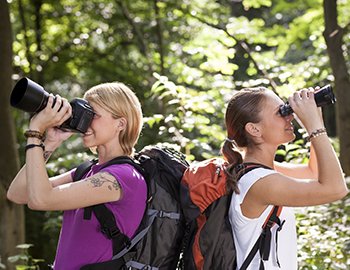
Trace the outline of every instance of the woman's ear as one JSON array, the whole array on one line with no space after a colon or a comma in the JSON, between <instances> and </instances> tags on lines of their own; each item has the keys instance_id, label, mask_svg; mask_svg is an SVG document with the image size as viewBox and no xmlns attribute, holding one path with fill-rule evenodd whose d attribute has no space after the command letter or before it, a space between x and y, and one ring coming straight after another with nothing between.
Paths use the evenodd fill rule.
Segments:
<instances>
[{"instance_id":1,"label":"woman's ear","mask_svg":"<svg viewBox=\"0 0 350 270\"><path fill-rule=\"evenodd\" d=\"M257 126L259 125L254 123L248 122L245 126L245 131L249 134L254 137L261 137L261 131L259 126Z\"/></svg>"},{"instance_id":2,"label":"woman's ear","mask_svg":"<svg viewBox=\"0 0 350 270\"><path fill-rule=\"evenodd\" d=\"M122 117L120 118L118 118L117 121L117 127L119 131L125 130L127 126L127 122L126 118Z\"/></svg>"}]
</instances>

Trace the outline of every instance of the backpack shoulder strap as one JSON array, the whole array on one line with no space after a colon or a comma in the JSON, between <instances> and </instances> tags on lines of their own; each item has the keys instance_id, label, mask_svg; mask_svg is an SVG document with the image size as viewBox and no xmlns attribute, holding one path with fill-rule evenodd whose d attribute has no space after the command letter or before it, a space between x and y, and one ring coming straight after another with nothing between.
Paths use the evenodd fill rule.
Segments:
<instances>
[{"instance_id":1,"label":"backpack shoulder strap","mask_svg":"<svg viewBox=\"0 0 350 270\"><path fill-rule=\"evenodd\" d=\"M268 260L270 252L271 242L271 229L274 224L279 224L279 231L282 227L283 223L281 223L279 216L282 210L283 206L274 206L271 210L264 223L262 227L262 231L259 237L248 255L239 270L243 270L247 269L253 259L258 251L260 251L261 260L260 269L264 269L263 260ZM272 170L273 169L262 164L249 162L250 163L243 163L238 165L236 169L236 173L238 174L238 180L245 174L255 169L259 168L263 168Z\"/></svg>"},{"instance_id":2,"label":"backpack shoulder strap","mask_svg":"<svg viewBox=\"0 0 350 270\"><path fill-rule=\"evenodd\" d=\"M97 160L95 159L91 160L89 160L82 163L77 167L75 172L73 176L73 182L75 182L81 179L90 169L92 165L97 163Z\"/></svg>"},{"instance_id":3,"label":"backpack shoulder strap","mask_svg":"<svg viewBox=\"0 0 350 270\"><path fill-rule=\"evenodd\" d=\"M283 223L281 224L279 217L279 215L282 209L282 206L274 206L271 211L266 220L263 226L263 228L262 232L240 268L240 270L244 270L247 269L253 259L258 251L260 251L261 260L260 269L264 269L263 262L263 260L268 260L270 252L271 240L271 230L272 226L276 223L280 226L280 229L282 227Z\"/></svg>"},{"instance_id":4,"label":"backpack shoulder strap","mask_svg":"<svg viewBox=\"0 0 350 270\"><path fill-rule=\"evenodd\" d=\"M242 163L235 166L235 170L238 176L238 180L245 174L253 170L258 168L262 168L266 169L273 170L273 169L269 167L262 164L250 162L244 162L246 163Z\"/></svg>"},{"instance_id":5,"label":"backpack shoulder strap","mask_svg":"<svg viewBox=\"0 0 350 270\"><path fill-rule=\"evenodd\" d=\"M139 162L135 159L133 159L127 156L119 156L109 161L104 164L103 165L101 169L115 164L128 164L134 167L145 179L148 177L147 174Z\"/></svg>"},{"instance_id":6,"label":"backpack shoulder strap","mask_svg":"<svg viewBox=\"0 0 350 270\"><path fill-rule=\"evenodd\" d=\"M125 234L121 233L118 227L117 227L115 218L113 213L103 204L99 204L84 208L84 219L87 220L91 219L91 217L93 211L100 225L101 232L109 239L111 239L113 247L113 255L115 255L123 249L130 244L130 240ZM105 163L100 169L116 164L129 164L133 166L145 177L144 171L140 165L135 161L129 157L125 156L120 156L122 157L117 157ZM97 160L90 160L83 163L78 166L73 177L73 181L78 181L90 170L91 166L97 163Z\"/></svg>"}]
</instances>

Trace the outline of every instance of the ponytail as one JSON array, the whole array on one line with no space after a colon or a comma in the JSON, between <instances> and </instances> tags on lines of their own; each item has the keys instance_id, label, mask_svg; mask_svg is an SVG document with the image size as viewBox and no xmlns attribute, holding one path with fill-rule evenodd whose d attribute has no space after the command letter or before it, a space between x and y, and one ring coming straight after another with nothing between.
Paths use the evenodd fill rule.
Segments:
<instances>
[{"instance_id":1,"label":"ponytail","mask_svg":"<svg viewBox=\"0 0 350 270\"><path fill-rule=\"evenodd\" d=\"M226 184L226 188L228 193L234 192L239 195L238 183L237 178L237 174L235 169L236 165L240 164L243 162L243 158L234 141L230 141L229 139L226 139L223 145L221 150L222 154L229 164L226 168L225 171L227 178Z\"/></svg>"},{"instance_id":2,"label":"ponytail","mask_svg":"<svg viewBox=\"0 0 350 270\"><path fill-rule=\"evenodd\" d=\"M238 184L238 176L236 170L237 165L243 163L243 158L238 148L247 148L255 144L251 137L246 133L245 128L246 124L250 122L253 123L257 123L261 121L260 116L260 112L264 103L263 103L266 97L265 93L269 90L263 87L259 87L255 88L245 88L235 93L228 103L225 115L225 122L228 138L226 138L221 150L222 154L229 164L226 169L225 172L227 176L227 191L232 192L239 193Z\"/></svg>"}]
</instances>

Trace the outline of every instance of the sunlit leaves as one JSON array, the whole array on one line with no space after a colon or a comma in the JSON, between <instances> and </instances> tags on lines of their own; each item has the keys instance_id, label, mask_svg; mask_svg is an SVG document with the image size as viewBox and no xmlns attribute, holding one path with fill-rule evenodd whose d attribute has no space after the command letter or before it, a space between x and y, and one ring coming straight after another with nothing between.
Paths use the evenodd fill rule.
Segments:
<instances>
[{"instance_id":1,"label":"sunlit leaves","mask_svg":"<svg viewBox=\"0 0 350 270\"><path fill-rule=\"evenodd\" d=\"M211 150L211 155L218 154L215 149L219 148L221 143L225 138L222 124L217 124L223 116L223 105L224 99L217 90L213 90L206 92L199 92L195 90L178 85L168 79L167 77L154 74L157 79L151 90L154 96L160 103L161 113L156 113L152 116L148 116L144 119L151 129L158 126L158 139L166 138L171 141L176 142L184 148L186 153L191 154L196 154L197 158L203 157L203 148ZM218 100L218 96L222 99Z\"/></svg>"},{"instance_id":2,"label":"sunlit leaves","mask_svg":"<svg viewBox=\"0 0 350 270\"><path fill-rule=\"evenodd\" d=\"M240 36L241 34L244 38L248 38L248 36L254 36L254 34L259 34L259 28L264 26L265 24L263 20L258 18L250 20L248 18L241 16L243 17L231 17L226 27L229 33L233 35L238 38L240 38L239 34Z\"/></svg>"},{"instance_id":3,"label":"sunlit leaves","mask_svg":"<svg viewBox=\"0 0 350 270\"><path fill-rule=\"evenodd\" d=\"M141 100L145 122L138 148L150 143L167 142L178 144L190 159L203 159L219 154L220 147L225 138L224 115L227 101L237 89L262 85L272 88L272 81L280 96L285 98L295 91L307 86L323 85L334 80L330 71L323 33L323 19L322 0L299 0L291 1L269 0L219 1L206 0L157 1L158 12L157 17L153 5L148 1L137 0L133 1L86 0L36 1L23 0L26 29L22 25L18 11L18 1L11 1L11 14L14 36L14 66L17 76L32 74L44 77L45 88L68 98L81 95L84 90L95 84L108 81L122 81L133 88ZM336 234L324 233L326 245L308 250L312 236L319 234L316 220L323 217L310 215L312 220L303 219L304 234L301 257L316 267L331 263L322 261L322 256L340 261L340 267L345 260L338 257L343 256L340 242L335 242L333 251L330 239L334 239ZM50 175L68 170L81 161L91 157L90 153L80 154L71 153L84 151L76 138L72 138L65 149L58 149L48 165ZM278 155L288 161L306 163L308 156L303 139L278 149ZM340 26L345 27L349 22L350 0L337 0ZM41 28L37 30L36 19L33 6L35 2L43 2L40 11ZM344 56L349 58L350 35L348 29L344 37ZM19 123L18 135L23 137L24 122L28 120L17 117ZM344 237L342 226L337 237ZM335 220L336 224L345 224L339 221ZM37 39L40 32L40 45ZM321 208L316 211L325 211Z\"/></svg>"},{"instance_id":4,"label":"sunlit leaves","mask_svg":"<svg viewBox=\"0 0 350 270\"><path fill-rule=\"evenodd\" d=\"M16 265L16 269L19 270L31 270L40 269L38 263L45 261L41 259L36 259L32 257L29 253L28 249L34 245L30 244L21 244L16 246L17 248L21 250L20 254L8 257L8 261L14 265Z\"/></svg>"},{"instance_id":5,"label":"sunlit leaves","mask_svg":"<svg viewBox=\"0 0 350 270\"><path fill-rule=\"evenodd\" d=\"M346 269L350 262L350 258L345 254L349 254L350 248L350 237L349 233L350 219L350 205L349 197L331 204L304 208L296 208L298 239L298 259L299 269L309 270L318 269ZM306 163L308 160L308 151L305 149L303 140L299 140L287 145L277 151L277 155L284 158L285 161L300 163ZM332 140L333 145L338 149L338 141ZM350 177L346 180L350 185Z\"/></svg>"},{"instance_id":6,"label":"sunlit leaves","mask_svg":"<svg viewBox=\"0 0 350 270\"><path fill-rule=\"evenodd\" d=\"M299 254L298 258L299 264L299 269L347 269L350 263L350 259L347 255L350 250L350 238L349 234L350 218L349 198L330 204L321 206L304 208L297 208L298 226L298 246Z\"/></svg>"},{"instance_id":7,"label":"sunlit leaves","mask_svg":"<svg viewBox=\"0 0 350 270\"><path fill-rule=\"evenodd\" d=\"M244 9L255 8L260 8L265 6L266 7L270 7L272 5L272 1L270 0L242 0L243 6L246 8Z\"/></svg>"}]
</instances>

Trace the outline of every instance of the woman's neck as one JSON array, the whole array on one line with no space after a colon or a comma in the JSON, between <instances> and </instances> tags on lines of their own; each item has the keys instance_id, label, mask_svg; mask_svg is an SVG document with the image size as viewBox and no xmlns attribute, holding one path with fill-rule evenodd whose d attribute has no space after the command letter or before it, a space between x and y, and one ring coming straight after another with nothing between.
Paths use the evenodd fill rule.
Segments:
<instances>
[{"instance_id":1,"label":"woman's neck","mask_svg":"<svg viewBox=\"0 0 350 270\"><path fill-rule=\"evenodd\" d=\"M245 155L244 154L243 162L250 162L262 164L269 167L273 168L274 159L276 151L274 148L274 150L270 149L264 149L256 148L254 149L248 149Z\"/></svg>"},{"instance_id":2,"label":"woman's neck","mask_svg":"<svg viewBox=\"0 0 350 270\"><path fill-rule=\"evenodd\" d=\"M124 156L126 155L123 151L120 146L112 148L110 147L98 146L97 150L98 154L98 159L100 164L104 163L116 157L120 156Z\"/></svg>"}]
</instances>

